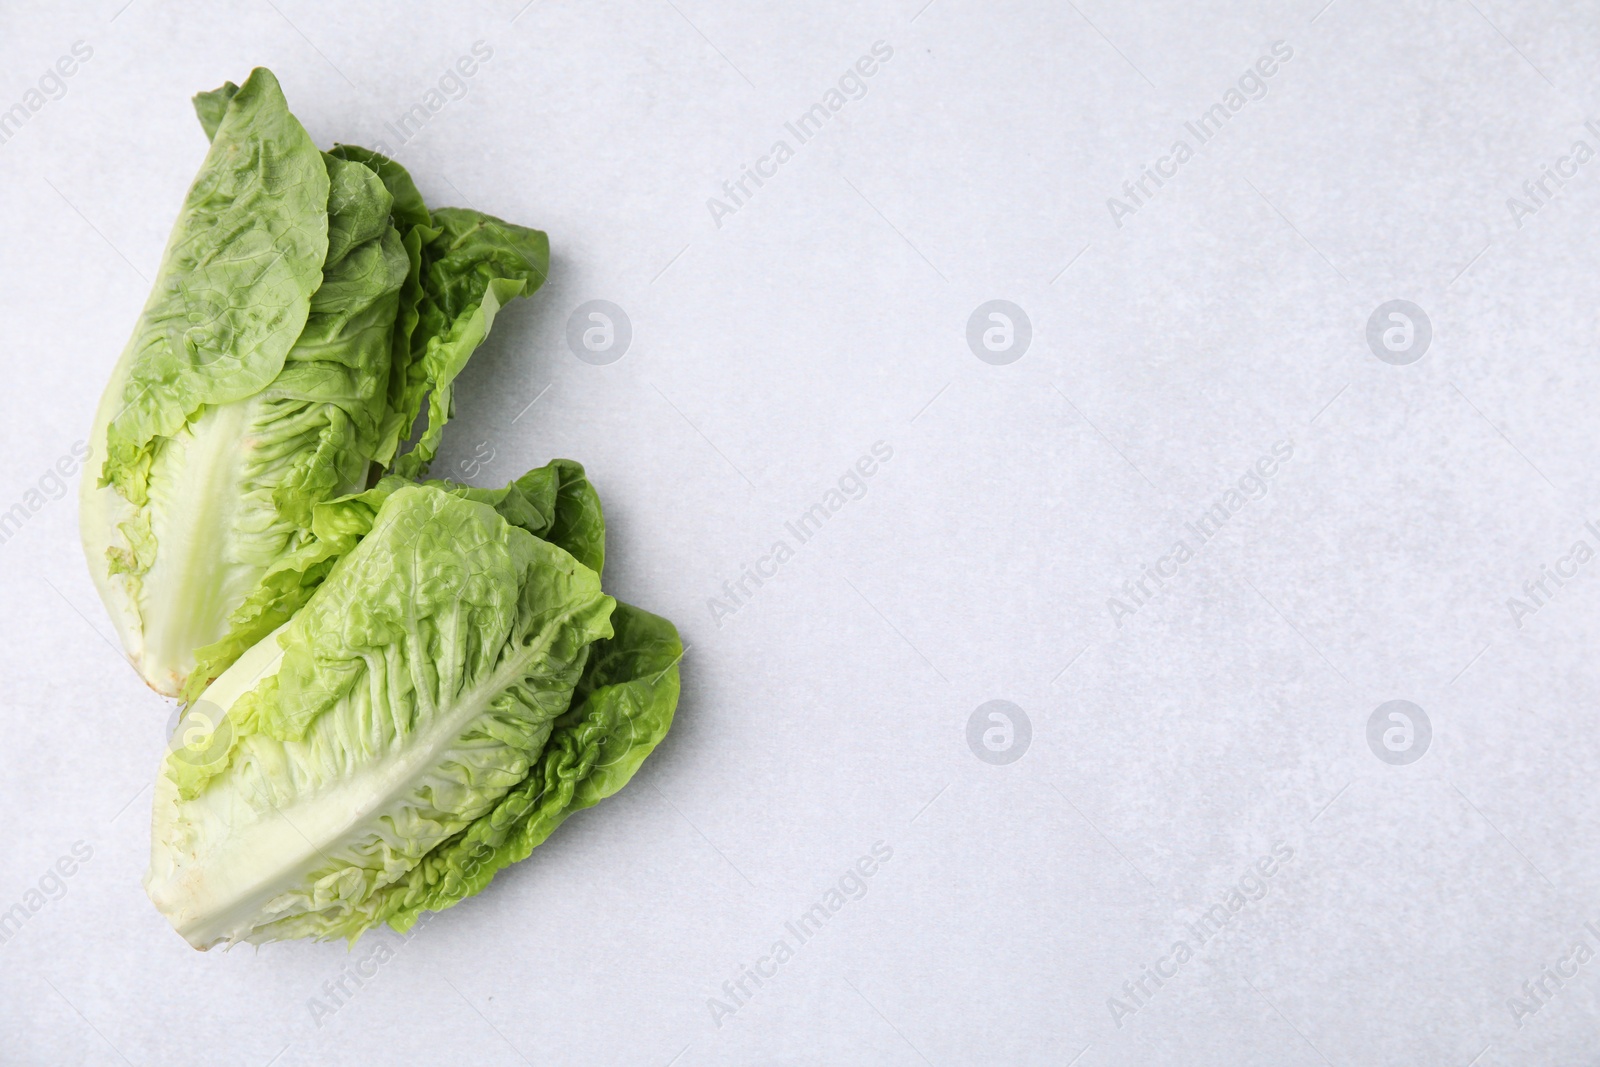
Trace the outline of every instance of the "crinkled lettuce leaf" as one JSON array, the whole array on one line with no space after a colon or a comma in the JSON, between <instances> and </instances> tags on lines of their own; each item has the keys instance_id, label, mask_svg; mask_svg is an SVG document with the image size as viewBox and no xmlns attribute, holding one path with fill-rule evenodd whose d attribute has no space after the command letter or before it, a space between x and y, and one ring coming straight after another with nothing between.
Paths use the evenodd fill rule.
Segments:
<instances>
[{"instance_id":1,"label":"crinkled lettuce leaf","mask_svg":"<svg viewBox=\"0 0 1600 1067\"><path fill-rule=\"evenodd\" d=\"M291 113L271 72L257 68L241 87L230 83L195 97L195 111L212 144L176 224L149 302L103 398L90 448L103 459L99 478L84 478L80 526L92 572L130 658L149 684L168 695L185 691L197 649L226 639L236 613L267 571L306 540L316 505L369 486L387 466L419 477L437 450L451 407L452 384L504 301L538 287L549 264L545 235L468 211L429 212L406 169L377 153L347 145L321 154ZM415 446L406 449L425 403L429 412Z\"/></svg>"},{"instance_id":2,"label":"crinkled lettuce leaf","mask_svg":"<svg viewBox=\"0 0 1600 1067\"><path fill-rule=\"evenodd\" d=\"M239 86L229 80L216 90L198 92L193 99L193 105L204 132L208 140L214 140L217 131L227 111L228 104L239 91Z\"/></svg>"},{"instance_id":3,"label":"crinkled lettuce leaf","mask_svg":"<svg viewBox=\"0 0 1600 1067\"><path fill-rule=\"evenodd\" d=\"M544 283L549 267L548 235L471 209L443 208L430 212L405 167L378 152L358 146L340 144L331 151L338 157L363 163L378 173L394 197L394 217L414 266L401 299L390 394L392 414L375 461L408 479L422 477L437 452L445 425L453 413L453 383L474 350L486 339L498 311L510 300L533 293ZM416 431L425 406L427 415L417 439L408 450L405 446Z\"/></svg>"},{"instance_id":4,"label":"crinkled lettuce leaf","mask_svg":"<svg viewBox=\"0 0 1600 1067\"><path fill-rule=\"evenodd\" d=\"M609 637L594 632L561 712L548 716L547 727L520 734L524 745L495 755L512 769L494 780L507 785L490 804L485 790L449 819L434 813L420 820L409 807L398 825L418 827L415 840L396 841L394 804L384 808L382 846L370 837L336 851L313 836L324 866L306 874L308 857L258 875L247 855L269 861L294 841L264 824L268 808L297 828L323 825L329 804L276 792L259 776L279 775L300 783L317 780L317 771L300 767L293 743L314 743L318 723L342 721L346 701L355 700L358 726L341 725L334 736L370 735L376 724L415 718L388 657L372 649L373 614L386 621L389 638L412 651L450 649L431 621L464 586L479 589L504 577L480 564L487 531L514 541L521 536L598 579L604 556L604 527L598 499L576 462L557 460L495 491L438 482L417 486L391 476L369 491L320 505L313 521L323 548L316 565L298 573L306 584L253 623L276 626L239 655L197 702L215 726L197 742L168 756L158 785L150 882L152 897L192 943L308 937L353 939L380 921L407 931L424 912L442 910L480 891L505 867L526 857L572 813L602 800L624 786L669 730L678 698L682 643L670 621L610 599ZM415 568L418 559L459 554L462 571L437 585L431 575L417 606L403 606L389 591L361 593L392 582L397 562ZM230 775L243 775L267 800L239 828L217 813L241 811L241 796ZM257 887L237 899L217 896L217 882ZM220 840L209 852L196 842L194 827L203 825ZM347 751L338 761L345 775L364 775ZM209 873L177 873L198 853ZM282 623L275 612L291 602L303 608ZM485 632L477 621L454 631L472 638ZM348 825L327 828L330 835L360 836ZM390 750L377 756L379 763L408 758ZM446 512L469 508L450 525L441 522ZM376 764L375 781L394 777ZM354 630L340 628L340 619L357 619ZM264 905L270 882L280 895ZM240 832L244 842L219 843Z\"/></svg>"},{"instance_id":5,"label":"crinkled lettuce leaf","mask_svg":"<svg viewBox=\"0 0 1600 1067\"><path fill-rule=\"evenodd\" d=\"M393 471L413 479L425 474L441 443L444 426L453 413L453 384L469 357L487 336L500 309L512 299L532 293L542 285L548 273L549 251L547 235L470 209L442 208L431 214L438 231L422 248L421 289L409 360L392 428L394 442L413 432L426 401L427 419L415 444L394 462Z\"/></svg>"},{"instance_id":6,"label":"crinkled lettuce leaf","mask_svg":"<svg viewBox=\"0 0 1600 1067\"><path fill-rule=\"evenodd\" d=\"M134 504L144 503L153 440L172 436L204 406L245 399L275 379L308 317L328 248L328 175L321 155L300 123L290 114L275 77L259 68L231 98L202 167L185 199L152 290L124 356L108 422L101 484L115 485Z\"/></svg>"},{"instance_id":7,"label":"crinkled lettuce leaf","mask_svg":"<svg viewBox=\"0 0 1600 1067\"><path fill-rule=\"evenodd\" d=\"M318 157L327 184L323 263L305 320L270 381L243 399L202 405L174 432L148 441L137 497L121 500L131 508L111 532L102 525L92 531L105 542L106 569L127 575L120 590L138 616L138 662L148 681L166 693L177 689L192 666L194 649L217 638L235 606L263 571L288 550L309 520L314 504L363 485L386 413L391 330L408 263L398 235L389 221L390 196L375 174L360 164Z\"/></svg>"},{"instance_id":8,"label":"crinkled lettuce leaf","mask_svg":"<svg viewBox=\"0 0 1600 1067\"><path fill-rule=\"evenodd\" d=\"M679 694L678 664L684 652L675 627L665 619L619 602L611 618L615 636L595 643L569 710L558 721L526 780L503 797L492 811L432 851L399 881L383 890L379 915L400 933L409 930L425 911L439 911L483 890L500 870L529 856L571 813L599 802L625 785L670 729Z\"/></svg>"},{"instance_id":9,"label":"crinkled lettuce leaf","mask_svg":"<svg viewBox=\"0 0 1600 1067\"><path fill-rule=\"evenodd\" d=\"M389 410L382 436L373 458L377 467L386 468L391 465L399 448L410 435L417 412L413 406L407 418L405 401L412 357L412 345L420 315L419 308L423 295L424 247L440 235L441 229L433 224L432 217L409 172L400 164L374 151L359 146L339 144L330 151L335 156L364 164L377 173L390 192L394 202L393 218L400 231L410 266L406 281L401 291L393 337L388 399Z\"/></svg>"},{"instance_id":10,"label":"crinkled lettuce leaf","mask_svg":"<svg viewBox=\"0 0 1600 1067\"><path fill-rule=\"evenodd\" d=\"M371 533L339 560L307 603L260 652L254 648L208 690L222 714L217 729L229 732L225 757L196 770L181 748L170 754L157 783L147 892L180 932L199 948L222 942L355 936L386 917L391 893L432 851L498 811L505 795L525 786L569 712L593 643L612 637L613 600L601 592L599 576L561 548L512 524L487 504L428 486L405 486L379 505Z\"/></svg>"}]
</instances>

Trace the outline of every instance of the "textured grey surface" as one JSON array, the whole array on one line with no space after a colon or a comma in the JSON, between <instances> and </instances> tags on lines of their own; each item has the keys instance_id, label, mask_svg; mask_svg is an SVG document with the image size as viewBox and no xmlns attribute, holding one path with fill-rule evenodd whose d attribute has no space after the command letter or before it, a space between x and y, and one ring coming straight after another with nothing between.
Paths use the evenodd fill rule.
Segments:
<instances>
[{"instance_id":1,"label":"textured grey surface","mask_svg":"<svg viewBox=\"0 0 1600 1067\"><path fill-rule=\"evenodd\" d=\"M0 110L82 40L94 55L0 147L0 319L6 327L0 506L26 512L1 546L1 906L40 904L0 948L0 1061L29 1064L971 1064L1569 1064L1594 1057L1600 941L1596 716L1600 562L1588 562L1532 615L1507 605L1600 521L1595 429L1598 160L1538 205L1521 190L1585 139L1600 80L1595 4L1453 2L972 4L966 0L732 10L698 1L383 6L364 13L294 0L191 10L162 0L110 0L76 12L0 8ZM143 899L148 791L170 710L119 661L78 551L74 502L47 472L82 439L204 146L187 96L268 64L318 142L388 143L434 203L467 203L551 233L553 280L505 316L466 374L437 472L496 484L556 454L584 461L608 504L616 592L678 621L690 646L678 725L629 790L572 821L529 861L395 951L303 943L197 956ZM590 299L623 307L634 332L623 359L596 366L567 350L568 315ZM1368 317L1396 298L1422 307L1434 335L1420 361L1392 366L1367 346ZM1033 334L1023 358L996 366L967 348L968 316L997 298L1022 307ZM1418 704L1433 730L1421 759L1394 765L1368 748L1368 718L1390 699ZM988 700L1013 701L1032 726L1027 752L1008 764L975 758L968 719ZM785 129L881 40L894 53L805 145ZM1280 40L1293 54L1203 147L1187 129ZM389 128L480 40L493 55L402 147ZM787 928L879 841L893 853L805 944ZM1187 527L1282 441L1293 453L1204 546ZM1119 225L1106 202L1183 137L1194 154ZM706 203L782 138L794 154L720 220ZM1193 555L1146 605L1122 590L1182 541ZM827 494L877 441L893 451L853 500ZM373 973L331 1016L315 1010L348 963ZM793 952L762 985L723 991L782 939ZM1242 881L1246 892L1206 944L1189 928ZM830 501L841 506L803 545L785 524ZM749 564L777 574L732 602L724 590ZM88 850L58 900L49 867Z\"/></svg>"}]
</instances>

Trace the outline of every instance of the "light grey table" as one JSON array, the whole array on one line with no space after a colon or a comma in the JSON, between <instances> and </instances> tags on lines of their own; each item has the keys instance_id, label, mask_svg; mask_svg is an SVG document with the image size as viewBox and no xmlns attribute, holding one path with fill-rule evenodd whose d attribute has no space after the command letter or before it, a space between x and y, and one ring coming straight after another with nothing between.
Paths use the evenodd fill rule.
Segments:
<instances>
[{"instance_id":1,"label":"light grey table","mask_svg":"<svg viewBox=\"0 0 1600 1067\"><path fill-rule=\"evenodd\" d=\"M1596 1053L1600 888L1596 640L1600 617L1597 317L1600 41L1594 6L1547 2L1030 4L948 1L727 8L697 0L352 7L283 0L216 6L110 0L77 10L0 9L0 259L3 639L0 643L0 909L22 908L0 950L0 1061L29 1064L915 1064L1538 1065L1588 1062ZM388 146L435 203L465 203L550 232L552 282L505 316L466 374L437 472L493 485L558 454L586 463L608 506L615 591L678 622L690 647L677 726L629 790L570 823L529 861L410 939L194 954L142 896L150 781L171 711L120 662L77 549L73 457L205 146L187 97L268 64L314 137ZM599 299L627 316L602 356L567 343Z\"/></svg>"}]
</instances>

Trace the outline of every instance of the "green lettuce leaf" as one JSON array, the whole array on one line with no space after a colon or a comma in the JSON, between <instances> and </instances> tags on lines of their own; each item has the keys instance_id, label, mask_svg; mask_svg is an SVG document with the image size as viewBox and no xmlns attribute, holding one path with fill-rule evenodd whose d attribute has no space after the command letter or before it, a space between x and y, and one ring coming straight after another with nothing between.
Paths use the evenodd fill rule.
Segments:
<instances>
[{"instance_id":1,"label":"green lettuce leaf","mask_svg":"<svg viewBox=\"0 0 1600 1067\"><path fill-rule=\"evenodd\" d=\"M423 198L409 172L399 163L377 152L356 145L336 144L328 153L341 159L361 163L376 173L388 189L393 199L392 215L402 235L414 228L432 226L432 220Z\"/></svg>"},{"instance_id":2,"label":"green lettuce leaf","mask_svg":"<svg viewBox=\"0 0 1600 1067\"><path fill-rule=\"evenodd\" d=\"M382 438L372 459L379 468L386 468L391 464L403 438L409 436L416 417L415 407L408 418L404 415L413 339L420 316L419 308L423 295L424 248L441 235L441 229L433 224L431 215L409 172L400 164L374 151L358 146L341 144L334 147L330 154L368 166L383 180L393 199L393 219L402 236L409 263L408 275L401 291L392 343L391 374L388 390L389 411Z\"/></svg>"},{"instance_id":3,"label":"green lettuce leaf","mask_svg":"<svg viewBox=\"0 0 1600 1067\"><path fill-rule=\"evenodd\" d=\"M204 406L243 400L275 379L309 315L311 295L320 284L328 246L328 175L320 153L291 113L271 72L258 69L230 100L208 154L180 212L149 299L128 345L108 427L102 484L115 484L135 505L144 501L153 439L171 437Z\"/></svg>"},{"instance_id":4,"label":"green lettuce leaf","mask_svg":"<svg viewBox=\"0 0 1600 1067\"><path fill-rule=\"evenodd\" d=\"M451 408L452 384L505 300L538 287L549 264L545 235L468 211L429 211L405 168L379 154L348 145L322 155L292 115L271 72L257 68L241 87L230 82L195 97L195 111L212 144L176 224L147 306L103 396L90 445L103 466L81 486L81 533L93 575L130 659L151 686L168 695L190 691L197 650L225 640L265 574L307 541L316 505L372 485L387 467L419 477L437 450ZM405 449L426 403L428 415L414 448Z\"/></svg>"},{"instance_id":5,"label":"green lettuce leaf","mask_svg":"<svg viewBox=\"0 0 1600 1067\"><path fill-rule=\"evenodd\" d=\"M503 797L492 811L429 853L399 881L381 891L384 899L377 913L400 933L409 930L425 911L439 911L483 890L500 870L529 856L571 813L599 802L625 785L670 729L679 694L679 661L684 653L676 628L667 620L619 602L612 616L615 636L595 644L569 710L558 721L526 780Z\"/></svg>"},{"instance_id":6,"label":"green lettuce leaf","mask_svg":"<svg viewBox=\"0 0 1600 1067\"><path fill-rule=\"evenodd\" d=\"M197 115L208 140L214 140L217 131L227 111L228 104L239 91L239 86L228 80L224 85L215 90L201 92L195 95L193 102Z\"/></svg>"},{"instance_id":7,"label":"green lettuce leaf","mask_svg":"<svg viewBox=\"0 0 1600 1067\"><path fill-rule=\"evenodd\" d=\"M80 527L91 571L131 659L155 688L174 692L195 644L189 618L200 630L227 617L205 601L227 595L231 565L250 566L243 559L223 561L219 547L234 529L251 538L274 524L258 512L270 506L271 485L251 500L237 488L249 463L235 445L262 417L240 405L281 375L292 348L309 321L329 249L329 173L321 155L292 115L272 74L258 69L223 105L210 149L180 213L144 311L103 395L89 446L102 463L99 479L87 472L80 488ZM273 551L271 531L234 554L248 557Z\"/></svg>"},{"instance_id":8,"label":"green lettuce leaf","mask_svg":"<svg viewBox=\"0 0 1600 1067\"><path fill-rule=\"evenodd\" d=\"M371 533L338 562L307 603L274 637L252 649L207 691L228 741L200 747L227 754L197 767L180 748L170 754L157 781L147 890L157 906L196 948L223 942L356 936L384 918L396 886L442 842L452 841L493 813L542 766L554 730L565 727L592 643L611 637L614 601L600 591L599 576L560 548L508 522L489 505L429 486L405 486L379 505ZM635 732L656 730L657 715Z\"/></svg>"},{"instance_id":9,"label":"green lettuce leaf","mask_svg":"<svg viewBox=\"0 0 1600 1067\"><path fill-rule=\"evenodd\" d=\"M331 151L339 157L363 163L378 173L394 197L394 217L414 266L401 298L390 394L391 417L375 461L407 478L422 477L437 452L444 426L453 412L453 383L469 357L487 336L499 309L510 300L537 291L549 273L548 235L470 209L444 208L430 212L406 169L394 160L360 146L339 144ZM403 449L415 431L426 403L427 417L422 434L408 453Z\"/></svg>"},{"instance_id":10,"label":"green lettuce leaf","mask_svg":"<svg viewBox=\"0 0 1600 1067\"><path fill-rule=\"evenodd\" d=\"M241 398L229 399L238 367L219 373L229 384L210 383L203 402L175 428L144 440L135 481L118 480L118 422L140 411L133 405L105 425L112 489L92 488L97 497L82 519L86 545L105 556L103 595L122 602L137 626L123 638L148 682L165 693L177 692L193 664L195 649L220 637L232 611L264 570L288 550L309 520L314 504L362 486L386 416L392 328L408 262L399 236L389 221L390 196L376 174L361 165L319 155L314 159L323 179L322 262L297 333L270 369L273 375ZM128 382L148 381L164 348L134 348ZM224 143L250 82L232 98L212 149ZM194 276L171 283L174 290L222 284ZM231 298L248 301L262 298L247 287ZM174 385L153 386L149 395L171 396ZM200 367L182 372L197 378Z\"/></svg>"},{"instance_id":11,"label":"green lettuce leaf","mask_svg":"<svg viewBox=\"0 0 1600 1067\"><path fill-rule=\"evenodd\" d=\"M426 400L427 421L416 443L394 462L394 472L413 479L425 474L442 440L443 427L453 413L453 384L469 357L487 336L500 309L512 299L537 291L548 274L549 248L547 235L469 209L443 208L433 212L433 221L440 231L422 248L423 264L417 321L405 378L386 445L396 445L413 432Z\"/></svg>"}]
</instances>

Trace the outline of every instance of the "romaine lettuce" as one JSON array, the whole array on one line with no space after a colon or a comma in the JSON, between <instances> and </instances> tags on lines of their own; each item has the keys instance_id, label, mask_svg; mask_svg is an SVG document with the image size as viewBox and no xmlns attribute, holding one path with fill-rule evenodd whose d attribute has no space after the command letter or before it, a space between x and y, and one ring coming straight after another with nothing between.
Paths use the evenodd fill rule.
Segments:
<instances>
[{"instance_id":1,"label":"romaine lettuce","mask_svg":"<svg viewBox=\"0 0 1600 1067\"><path fill-rule=\"evenodd\" d=\"M197 650L225 637L231 617L267 570L305 538L316 504L367 487L378 468L420 477L435 453L451 411L452 383L506 301L539 288L549 267L546 235L461 208L430 213L402 166L354 145L320 153L293 115L270 71L256 69L242 86L227 85L196 97L196 111L212 145L179 215L146 307L103 396L90 445L104 465L81 489L81 530L90 568L130 659L151 686L168 695L184 690ZM416 445L406 449L426 403Z\"/></svg>"},{"instance_id":2,"label":"romaine lettuce","mask_svg":"<svg viewBox=\"0 0 1600 1067\"><path fill-rule=\"evenodd\" d=\"M498 492L387 480L378 489L319 508L332 563L291 618L238 656L197 701L216 715L210 730L169 754L157 782L147 891L181 934L201 949L220 942L357 936L381 921L406 930L423 911L444 908L482 889L499 869L524 857L569 814L620 789L668 730L676 703L681 645L670 622L612 601L580 554L598 563L603 553L599 507L576 465L557 462Z\"/></svg>"}]
</instances>

